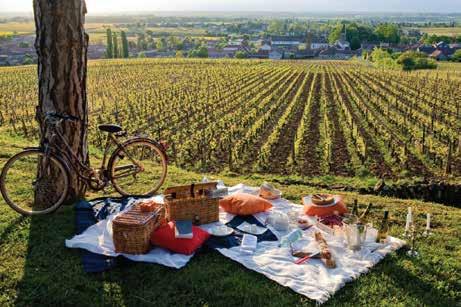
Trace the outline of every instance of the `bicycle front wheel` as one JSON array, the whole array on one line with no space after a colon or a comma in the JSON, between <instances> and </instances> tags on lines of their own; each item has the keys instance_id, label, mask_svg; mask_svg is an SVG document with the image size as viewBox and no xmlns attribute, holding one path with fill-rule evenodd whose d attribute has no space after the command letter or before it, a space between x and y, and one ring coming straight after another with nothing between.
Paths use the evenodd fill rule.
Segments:
<instances>
[{"instance_id":1,"label":"bicycle front wheel","mask_svg":"<svg viewBox=\"0 0 461 307\"><path fill-rule=\"evenodd\" d=\"M50 213L59 208L66 198L68 190L69 180L67 169L63 163L54 156L49 156L37 149L27 150L17 154L7 161L2 171L0 179L0 188L3 198L10 207L19 213L25 215L37 215Z\"/></svg>"},{"instance_id":2,"label":"bicycle front wheel","mask_svg":"<svg viewBox=\"0 0 461 307\"><path fill-rule=\"evenodd\" d=\"M110 179L115 189L121 194L127 196L127 195L148 196L152 195L160 188L164 181L167 173L167 159L165 154L156 143L146 138L137 138L139 139L129 140L113 153L109 162Z\"/></svg>"}]
</instances>

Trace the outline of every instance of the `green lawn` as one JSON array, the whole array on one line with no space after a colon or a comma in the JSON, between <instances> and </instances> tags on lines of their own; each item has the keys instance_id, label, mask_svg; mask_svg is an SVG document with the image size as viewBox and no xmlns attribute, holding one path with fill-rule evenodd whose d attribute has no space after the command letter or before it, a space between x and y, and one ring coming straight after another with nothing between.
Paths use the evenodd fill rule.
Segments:
<instances>
[{"instance_id":1,"label":"green lawn","mask_svg":"<svg viewBox=\"0 0 461 307\"><path fill-rule=\"evenodd\" d=\"M461 35L461 27L428 27L426 28L422 28L420 29L423 33L427 33L430 35L434 35L432 34L439 35L445 35L452 36Z\"/></svg>"},{"instance_id":2,"label":"green lawn","mask_svg":"<svg viewBox=\"0 0 461 307\"><path fill-rule=\"evenodd\" d=\"M461 73L461 62L438 62L438 68L439 70L450 71L457 73Z\"/></svg>"},{"instance_id":3,"label":"green lawn","mask_svg":"<svg viewBox=\"0 0 461 307\"><path fill-rule=\"evenodd\" d=\"M184 269L177 270L151 264L129 263L102 274L87 274L83 272L80 260L81 251L64 248L64 240L74 235L74 213L70 206L63 207L52 215L43 217L23 218L8 208L2 199L0 203L0 306L18 305L23 306L104 305L127 306L190 306L257 306L261 305L278 306L289 306L293 305L314 306L314 302L214 252L207 252L196 255ZM344 193L348 204L356 197L362 206L369 202L376 204L372 213L373 222L378 223L384 209L390 210L391 220L391 235L401 236L407 206L413 206L419 223L423 225L426 211L433 213L435 234L420 244L421 257L416 259L407 258L404 250L387 257L367 274L348 284L324 305L327 306L460 306L461 296L461 209L423 202ZM6 159L28 142L0 133L0 162L2 166ZM190 183L201 179L204 175L171 168L165 187L169 185ZM260 185L265 178L261 175L239 176L228 174L215 174L207 176L223 179L226 184L231 185L242 182L252 185ZM286 198L298 203L302 195L312 192L313 188L302 185L280 186Z\"/></svg>"}]
</instances>

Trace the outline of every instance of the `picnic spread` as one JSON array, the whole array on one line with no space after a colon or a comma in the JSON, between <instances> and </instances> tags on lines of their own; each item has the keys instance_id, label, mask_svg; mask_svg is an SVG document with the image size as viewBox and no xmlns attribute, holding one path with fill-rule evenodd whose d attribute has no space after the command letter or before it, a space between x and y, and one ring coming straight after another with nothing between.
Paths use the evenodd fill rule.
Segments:
<instances>
[{"instance_id":1,"label":"picnic spread","mask_svg":"<svg viewBox=\"0 0 461 307\"><path fill-rule=\"evenodd\" d=\"M370 269L388 254L404 246L405 241L387 235L387 212L378 230L365 222L369 208L359 217L355 205L350 214L341 196L322 194L308 195L302 198L302 207L283 198L283 193L266 182L258 188L240 184L227 188L223 182L206 182L186 186L167 188L162 195L146 198L101 198L90 202L82 201L76 205L77 235L65 242L67 247L84 249L83 265L86 272L99 272L113 267L121 257L134 261L154 263L177 269L184 267L199 249L210 248L254 271L319 303L324 303L347 282L354 280Z\"/></svg>"}]
</instances>

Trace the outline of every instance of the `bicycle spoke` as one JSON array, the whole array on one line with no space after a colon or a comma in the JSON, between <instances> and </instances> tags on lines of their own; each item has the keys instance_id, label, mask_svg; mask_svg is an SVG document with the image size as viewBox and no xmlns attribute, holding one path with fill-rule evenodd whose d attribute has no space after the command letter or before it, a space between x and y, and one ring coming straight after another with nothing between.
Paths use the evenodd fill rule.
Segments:
<instances>
[{"instance_id":1,"label":"bicycle spoke","mask_svg":"<svg viewBox=\"0 0 461 307\"><path fill-rule=\"evenodd\" d=\"M63 199L63 194L67 193L68 178L64 168L60 163L53 159L44 160L43 153L35 151L21 153L17 155L10 160L5 168L2 183L2 191L8 204L17 211L23 214L34 214L46 212L53 210Z\"/></svg>"},{"instance_id":2,"label":"bicycle spoke","mask_svg":"<svg viewBox=\"0 0 461 307\"><path fill-rule=\"evenodd\" d=\"M124 165L126 166L121 166L116 168L113 177L115 179L117 179L125 177L134 175L140 172L138 169L139 168L135 165Z\"/></svg>"},{"instance_id":3,"label":"bicycle spoke","mask_svg":"<svg viewBox=\"0 0 461 307\"><path fill-rule=\"evenodd\" d=\"M127 195L143 195L150 194L156 191L163 181L166 170L166 164L163 158L163 155L156 146L148 142L135 142L124 148L122 152L118 154L113 162L111 175L114 186L120 193ZM134 164L129 164L130 161Z\"/></svg>"}]
</instances>

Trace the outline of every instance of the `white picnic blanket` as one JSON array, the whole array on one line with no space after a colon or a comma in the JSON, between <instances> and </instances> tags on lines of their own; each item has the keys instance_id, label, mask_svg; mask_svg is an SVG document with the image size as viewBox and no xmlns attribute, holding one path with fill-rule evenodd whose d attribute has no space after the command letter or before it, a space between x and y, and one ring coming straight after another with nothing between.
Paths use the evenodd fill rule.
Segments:
<instances>
[{"instance_id":1,"label":"white picnic blanket","mask_svg":"<svg viewBox=\"0 0 461 307\"><path fill-rule=\"evenodd\" d=\"M337 265L336 269L327 269L320 260L312 259L300 265L293 263L297 259L292 256L289 248L279 248L279 242L271 241L259 242L255 254L241 253L239 247L217 249L221 254L243 265L247 268L260 273L282 285L288 287L294 291L318 302L323 303L347 282L356 279L360 274L365 273L389 253L398 249L406 243L398 238L389 237L389 243L383 244L367 243L359 252L351 252L345 245L344 239L314 226L304 232L302 242L309 243L314 241L313 233L319 230L323 232ZM115 214L89 228L84 232L65 242L66 246L70 248L82 248L95 253L111 256L119 256L114 250L111 231L111 222L116 215ZM121 254L134 261L155 263L175 268L180 268L186 265L193 255L188 256L172 253L161 248L155 248L146 255L135 255ZM271 211L289 212L294 210L301 214L303 208L284 199L272 201L273 207ZM208 231L214 226L226 223L232 219L233 215L220 211L220 222L200 226ZM230 193L243 192L255 194L257 189L240 184L228 189ZM264 223L270 212L254 214L258 220ZM286 234L269 227L279 239ZM161 196L156 196L157 201L162 200ZM368 235L373 236L372 230Z\"/></svg>"}]
</instances>

